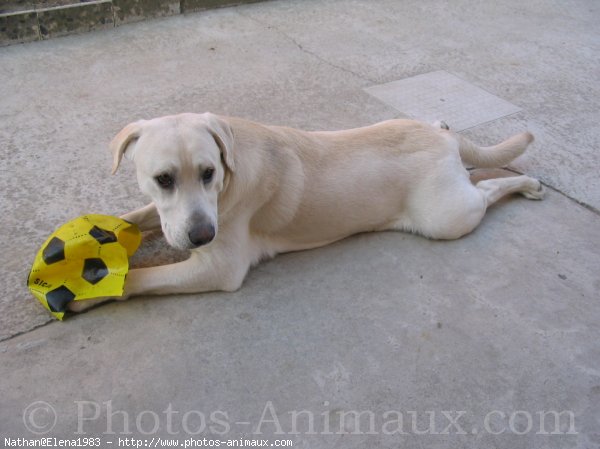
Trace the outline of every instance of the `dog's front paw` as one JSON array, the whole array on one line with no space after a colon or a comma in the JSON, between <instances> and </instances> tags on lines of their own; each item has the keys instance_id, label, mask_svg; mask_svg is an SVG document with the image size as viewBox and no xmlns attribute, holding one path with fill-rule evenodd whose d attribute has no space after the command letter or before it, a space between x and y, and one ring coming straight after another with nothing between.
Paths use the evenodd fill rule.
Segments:
<instances>
[{"instance_id":1,"label":"dog's front paw","mask_svg":"<svg viewBox=\"0 0 600 449\"><path fill-rule=\"evenodd\" d=\"M70 301L67 305L67 309L72 312L78 313L82 312L99 305L103 303L121 299L117 297L100 297L102 298L80 300L76 300Z\"/></svg>"}]
</instances>

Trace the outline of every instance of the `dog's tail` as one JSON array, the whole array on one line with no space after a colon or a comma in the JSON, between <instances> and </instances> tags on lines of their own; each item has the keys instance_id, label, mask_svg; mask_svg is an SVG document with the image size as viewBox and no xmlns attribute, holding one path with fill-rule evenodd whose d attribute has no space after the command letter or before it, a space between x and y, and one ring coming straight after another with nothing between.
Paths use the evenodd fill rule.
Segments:
<instances>
[{"instance_id":1,"label":"dog's tail","mask_svg":"<svg viewBox=\"0 0 600 449\"><path fill-rule=\"evenodd\" d=\"M458 140L460 157L464 163L479 168L495 168L504 166L523 153L529 144L534 140L534 136L530 132L525 132L516 135L494 146L484 147L479 147L463 136L456 134Z\"/></svg>"}]
</instances>

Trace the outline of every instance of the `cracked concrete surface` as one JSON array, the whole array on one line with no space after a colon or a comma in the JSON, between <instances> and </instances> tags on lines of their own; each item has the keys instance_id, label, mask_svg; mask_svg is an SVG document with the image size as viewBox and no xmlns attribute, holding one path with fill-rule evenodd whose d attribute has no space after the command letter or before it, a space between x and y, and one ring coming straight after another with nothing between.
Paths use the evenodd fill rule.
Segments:
<instances>
[{"instance_id":1,"label":"cracked concrete surface","mask_svg":"<svg viewBox=\"0 0 600 449\"><path fill-rule=\"evenodd\" d=\"M73 437L81 424L85 435L107 436L107 402L130 416L133 435L123 433L122 423L115 423L117 436L140 436L153 425L141 411L154 411L161 418L154 436L170 437L163 412L170 405L179 412L175 438L192 436L182 428L181 416L224 411L231 428L223 437L207 428L198 435L223 438L252 437L267 403L273 404L285 434L276 434L273 423L263 425L263 438L292 438L295 447L414 447L591 448L600 446L600 379L599 326L600 207L598 82L599 56L598 5L593 1L476 3L462 0L446 5L431 1L286 0L262 3L146 22L107 31L0 49L0 131L3 249L0 282L0 376L2 380L1 437L32 437L22 413L34 401L46 401L57 413L57 424L47 436ZM118 214L143 204L130 165L111 178L107 143L122 126L134 120L185 111L210 111L309 129L338 129L364 125L402 115L364 92L363 88L438 70L447 71L522 108L519 113L465 131L466 136L486 145L528 128L537 136L533 148L510 168L539 178L554 189L542 203L513 197L493 208L475 233L455 242L435 242L399 233L362 234L322 249L280 256L253 269L240 292L139 299L99 308L61 323L51 321L23 284L37 247L61 222L88 212ZM466 411L460 422L467 432L436 435L411 432L409 411L436 411L442 430L447 423L441 411ZM167 248L162 236L154 234L135 258L134 266L165 263L185 256ZM575 433L563 422L557 435L535 433L537 411L572 411ZM339 411L373 411L376 433L353 433L352 423L339 421ZM389 435L381 429L385 411L405 411L405 433ZM290 432L290 411L308 410L319 420L316 435L302 421L298 433ZM500 435L484 431L484 416L498 410L493 426L508 429ZM99 419L79 420L77 406L89 400L83 413L99 410ZM508 418L519 409L532 415L532 430L518 413L510 430ZM322 416L328 416L341 432L322 433Z\"/></svg>"}]
</instances>

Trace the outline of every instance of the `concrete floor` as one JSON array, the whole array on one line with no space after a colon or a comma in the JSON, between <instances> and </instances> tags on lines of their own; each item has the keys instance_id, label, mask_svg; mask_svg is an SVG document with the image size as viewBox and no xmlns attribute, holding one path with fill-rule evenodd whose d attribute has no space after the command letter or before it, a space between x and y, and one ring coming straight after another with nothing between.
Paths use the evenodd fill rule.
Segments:
<instances>
[{"instance_id":1,"label":"concrete floor","mask_svg":"<svg viewBox=\"0 0 600 449\"><path fill-rule=\"evenodd\" d=\"M600 13L596 1L479 2L283 0L145 22L113 30L0 49L0 147L3 262L0 268L0 379L0 438L99 436L116 444L118 437L216 438L222 441L239 437L293 440L294 447L315 448L595 448L600 447L600 250L599 105ZM102 307L60 323L52 321L26 290L24 281L37 248L52 230L70 218L89 212L118 214L143 204L130 165L111 178L107 142L129 121L184 111L210 111L310 129L339 129L404 115L367 94L363 88L443 69L521 108L522 112L464 131L470 138L487 145L526 128L536 133L536 144L511 167L541 179L552 188L543 203L513 197L495 206L474 233L456 242L435 242L398 232L360 235L322 249L280 256L253 269L240 292L139 299ZM135 259L136 266L163 263L183 256L167 249L160 235L153 235ZM390 420L403 416L402 434ZM551 413L563 412L555 428ZM423 435L432 415L436 425Z\"/></svg>"}]
</instances>

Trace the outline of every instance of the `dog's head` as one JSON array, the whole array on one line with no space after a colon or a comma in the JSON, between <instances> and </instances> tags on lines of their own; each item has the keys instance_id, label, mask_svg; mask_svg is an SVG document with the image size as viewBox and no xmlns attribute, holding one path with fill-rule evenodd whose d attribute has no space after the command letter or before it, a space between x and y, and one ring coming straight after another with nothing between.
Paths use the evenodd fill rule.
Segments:
<instances>
[{"instance_id":1,"label":"dog's head","mask_svg":"<svg viewBox=\"0 0 600 449\"><path fill-rule=\"evenodd\" d=\"M233 133L226 120L210 113L200 114L184 114L131 123L118 133L110 145L113 156L113 175L117 169L123 156L134 161L140 190L152 199L159 213L163 231L168 242L175 248L189 249L208 244L214 239L218 231L218 197L224 186L227 175L235 170L233 155Z\"/></svg>"}]
</instances>

